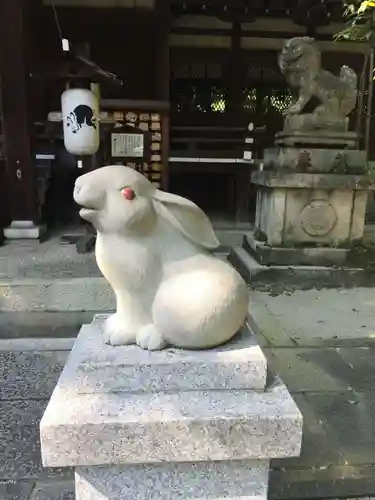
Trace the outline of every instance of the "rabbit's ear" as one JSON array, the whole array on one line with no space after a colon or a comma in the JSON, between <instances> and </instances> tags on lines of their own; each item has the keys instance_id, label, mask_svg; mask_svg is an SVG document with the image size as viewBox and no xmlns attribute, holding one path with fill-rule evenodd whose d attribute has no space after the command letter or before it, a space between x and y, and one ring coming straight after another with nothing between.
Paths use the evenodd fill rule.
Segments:
<instances>
[{"instance_id":1,"label":"rabbit's ear","mask_svg":"<svg viewBox=\"0 0 375 500\"><path fill-rule=\"evenodd\" d=\"M160 190L156 190L153 196L154 203L157 213L175 227L178 231L198 245L208 249L212 249L217 248L220 244L215 234L210 221L204 212L196 205L192 202L182 197L166 192Z\"/></svg>"}]
</instances>

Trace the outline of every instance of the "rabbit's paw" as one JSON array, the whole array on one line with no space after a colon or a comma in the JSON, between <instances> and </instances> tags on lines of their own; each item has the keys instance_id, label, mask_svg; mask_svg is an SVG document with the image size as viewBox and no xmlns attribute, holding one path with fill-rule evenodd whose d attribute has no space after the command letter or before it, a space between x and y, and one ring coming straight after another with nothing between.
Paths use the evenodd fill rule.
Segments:
<instances>
[{"instance_id":1,"label":"rabbit's paw","mask_svg":"<svg viewBox=\"0 0 375 500\"><path fill-rule=\"evenodd\" d=\"M125 345L134 344L136 341L135 334L127 331L126 327L117 314L112 314L106 321L104 326L103 337L105 343L113 346L120 345Z\"/></svg>"},{"instance_id":2,"label":"rabbit's paw","mask_svg":"<svg viewBox=\"0 0 375 500\"><path fill-rule=\"evenodd\" d=\"M154 325L155 324L149 323L151 324L146 325L139 330L136 337L136 341L137 345L144 349L151 350L160 350L166 347L167 343L158 331Z\"/></svg>"}]
</instances>

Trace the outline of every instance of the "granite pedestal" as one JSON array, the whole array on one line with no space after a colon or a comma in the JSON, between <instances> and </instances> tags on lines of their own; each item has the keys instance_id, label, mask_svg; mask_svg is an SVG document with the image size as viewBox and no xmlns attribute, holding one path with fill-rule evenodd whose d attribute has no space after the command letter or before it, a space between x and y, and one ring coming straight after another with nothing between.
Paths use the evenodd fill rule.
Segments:
<instances>
[{"instance_id":1,"label":"granite pedestal","mask_svg":"<svg viewBox=\"0 0 375 500\"><path fill-rule=\"evenodd\" d=\"M270 458L298 456L300 452L302 429L302 417L285 386L277 379L266 383L267 369L266 359L247 327L225 346L207 351L190 351L170 349L159 352L144 351L135 346L113 347L104 344L101 333L104 316L98 316L91 325L83 326L41 422L41 440L43 464L50 467L76 466L76 500L94 500L211 499L266 499Z\"/></svg>"},{"instance_id":2,"label":"granite pedestal","mask_svg":"<svg viewBox=\"0 0 375 500\"><path fill-rule=\"evenodd\" d=\"M345 263L348 250L353 244L360 241L363 237L367 200L369 192L375 189L375 178L370 176L343 174L322 174L295 173L279 170L259 171L252 174L252 182L258 187L256 212L255 233L248 243L248 249L252 251L260 263L268 265L341 265Z\"/></svg>"}]
</instances>

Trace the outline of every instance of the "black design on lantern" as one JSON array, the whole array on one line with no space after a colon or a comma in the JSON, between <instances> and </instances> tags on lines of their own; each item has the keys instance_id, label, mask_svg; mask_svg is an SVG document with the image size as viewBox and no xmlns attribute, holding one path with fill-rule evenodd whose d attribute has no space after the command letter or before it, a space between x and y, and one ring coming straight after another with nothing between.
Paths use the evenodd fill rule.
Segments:
<instances>
[{"instance_id":1,"label":"black design on lantern","mask_svg":"<svg viewBox=\"0 0 375 500\"><path fill-rule=\"evenodd\" d=\"M96 118L92 109L87 105L82 104L77 106L67 117L67 126L72 128L72 133L77 133L82 127L85 122L87 126L92 127L96 130L97 125L96 122Z\"/></svg>"}]
</instances>

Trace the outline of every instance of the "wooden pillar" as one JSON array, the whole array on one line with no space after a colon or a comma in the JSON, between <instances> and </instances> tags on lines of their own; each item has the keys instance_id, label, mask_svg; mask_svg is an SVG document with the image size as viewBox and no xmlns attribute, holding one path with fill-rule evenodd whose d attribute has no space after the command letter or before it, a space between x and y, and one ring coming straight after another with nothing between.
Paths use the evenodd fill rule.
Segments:
<instances>
[{"instance_id":1,"label":"wooden pillar","mask_svg":"<svg viewBox=\"0 0 375 500\"><path fill-rule=\"evenodd\" d=\"M30 115L30 70L32 42L29 29L30 17L30 9L35 6L33 0L0 0L0 58L1 98L3 118L3 131L5 144L8 210L11 223L10 227L4 230L6 237L13 238L39 238L37 225L39 218L34 156L32 142L32 119Z\"/></svg>"},{"instance_id":2,"label":"wooden pillar","mask_svg":"<svg viewBox=\"0 0 375 500\"><path fill-rule=\"evenodd\" d=\"M157 41L156 48L155 81L156 83L155 96L157 100L166 101L170 101L170 52L169 43L170 21L170 0L157 0L155 8L156 36ZM163 112L162 127L162 135L163 139L162 146L162 162L163 166L162 189L167 191L169 187L169 132L170 124L169 115L165 116L165 112Z\"/></svg>"},{"instance_id":3,"label":"wooden pillar","mask_svg":"<svg viewBox=\"0 0 375 500\"><path fill-rule=\"evenodd\" d=\"M157 0L155 8L155 20L157 37L156 50L155 78L156 86L156 92L155 99L158 100L169 101L170 83L170 57L169 42L170 20L170 4L169 0Z\"/></svg>"},{"instance_id":4,"label":"wooden pillar","mask_svg":"<svg viewBox=\"0 0 375 500\"><path fill-rule=\"evenodd\" d=\"M241 88L242 76L243 69L241 47L241 24L238 22L234 22L232 27L231 40L231 48L229 54L229 90L228 103L232 121L238 126L235 119L242 115L241 114L241 106L243 97L240 92Z\"/></svg>"}]
</instances>

